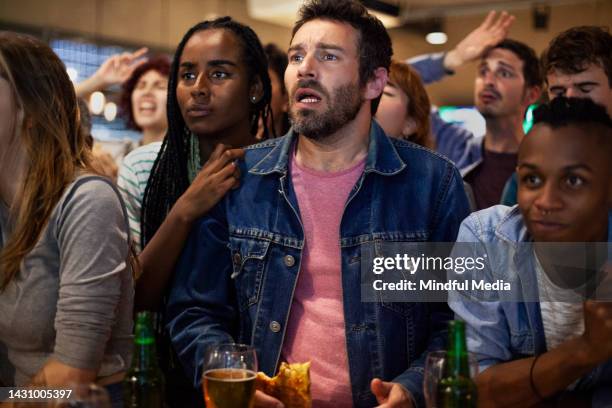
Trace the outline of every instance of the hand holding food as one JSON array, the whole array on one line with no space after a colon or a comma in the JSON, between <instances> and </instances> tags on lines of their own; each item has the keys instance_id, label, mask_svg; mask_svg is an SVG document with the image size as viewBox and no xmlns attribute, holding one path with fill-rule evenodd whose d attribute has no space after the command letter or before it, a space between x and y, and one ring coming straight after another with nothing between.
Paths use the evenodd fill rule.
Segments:
<instances>
[{"instance_id":1,"label":"hand holding food","mask_svg":"<svg viewBox=\"0 0 612 408\"><path fill-rule=\"evenodd\" d=\"M256 379L256 389L281 401L286 408L311 408L312 402L310 392L310 362L289 364L284 362L280 366L279 373L275 377L271 378L261 372L258 373Z\"/></svg>"}]
</instances>

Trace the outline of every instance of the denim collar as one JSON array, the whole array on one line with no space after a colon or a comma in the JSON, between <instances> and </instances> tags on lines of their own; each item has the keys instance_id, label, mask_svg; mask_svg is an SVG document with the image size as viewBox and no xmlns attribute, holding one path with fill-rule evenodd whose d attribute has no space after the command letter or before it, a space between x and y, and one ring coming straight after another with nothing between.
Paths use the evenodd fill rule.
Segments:
<instances>
[{"instance_id":1,"label":"denim collar","mask_svg":"<svg viewBox=\"0 0 612 408\"><path fill-rule=\"evenodd\" d=\"M399 155L392 141L385 134L381 127L372 119L370 128L368 153L364 170L365 174L371 172L386 176L394 175L402 171L407 166ZM267 175L273 173L287 175L288 163L292 147L297 138L297 134L291 129L286 135L279 139L273 140L269 145L274 146L270 152L250 169L249 173L257 175ZM265 143L257 146L264 147Z\"/></svg>"},{"instance_id":2,"label":"denim collar","mask_svg":"<svg viewBox=\"0 0 612 408\"><path fill-rule=\"evenodd\" d=\"M498 224L495 230L496 236L501 240L509 244L524 242L530 240L528 232L517 204L515 205L504 216Z\"/></svg>"}]
</instances>

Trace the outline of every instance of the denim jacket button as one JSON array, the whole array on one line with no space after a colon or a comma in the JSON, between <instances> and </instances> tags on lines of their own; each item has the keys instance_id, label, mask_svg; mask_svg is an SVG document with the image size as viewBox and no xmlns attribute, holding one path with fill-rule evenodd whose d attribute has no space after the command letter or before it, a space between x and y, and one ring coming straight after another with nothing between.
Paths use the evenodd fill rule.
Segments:
<instances>
[{"instance_id":1,"label":"denim jacket button","mask_svg":"<svg viewBox=\"0 0 612 408\"><path fill-rule=\"evenodd\" d=\"M235 265L240 265L242 260L241 256L239 252L236 252L233 256L233 261Z\"/></svg>"},{"instance_id":2,"label":"denim jacket button","mask_svg":"<svg viewBox=\"0 0 612 408\"><path fill-rule=\"evenodd\" d=\"M286 255L284 258L284 263L287 267L291 267L295 265L295 259L294 257L290 255Z\"/></svg>"},{"instance_id":3,"label":"denim jacket button","mask_svg":"<svg viewBox=\"0 0 612 408\"><path fill-rule=\"evenodd\" d=\"M275 321L272 321L269 326L269 327L272 332L277 333L281 330L281 326L279 322Z\"/></svg>"}]
</instances>

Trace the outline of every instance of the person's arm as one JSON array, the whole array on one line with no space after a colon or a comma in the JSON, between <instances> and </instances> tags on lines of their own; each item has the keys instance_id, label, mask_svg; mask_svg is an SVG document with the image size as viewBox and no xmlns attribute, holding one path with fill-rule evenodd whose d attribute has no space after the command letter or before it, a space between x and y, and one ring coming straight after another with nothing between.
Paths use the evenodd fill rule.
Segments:
<instances>
[{"instance_id":1,"label":"person's arm","mask_svg":"<svg viewBox=\"0 0 612 408\"><path fill-rule=\"evenodd\" d=\"M83 369L74 367L63 363L53 358L48 360L35 376L31 380L30 385L34 386L51 387L73 384L86 384L95 382L97 375L96 370L90 369Z\"/></svg>"},{"instance_id":2,"label":"person's arm","mask_svg":"<svg viewBox=\"0 0 612 408\"><path fill-rule=\"evenodd\" d=\"M123 83L129 78L135 69L146 62L146 59L141 59L146 53L148 49L144 47L132 53L125 52L121 54L114 55L108 58L98 69L92 76L75 85L75 90L77 97L82 98L88 97L92 92L104 90L110 86Z\"/></svg>"},{"instance_id":3,"label":"person's arm","mask_svg":"<svg viewBox=\"0 0 612 408\"><path fill-rule=\"evenodd\" d=\"M425 84L436 82L465 64L480 58L487 48L502 41L507 35L508 30L514 21L514 17L504 12L496 19L496 12L491 11L480 26L471 32L453 49L447 53L425 54L406 60L419 74ZM468 145L468 141L474 137L471 132L455 124L444 121L437 111L432 111L430 118L432 126L432 132L436 145L436 151L444 155L459 166L463 168Z\"/></svg>"},{"instance_id":4,"label":"person's arm","mask_svg":"<svg viewBox=\"0 0 612 408\"><path fill-rule=\"evenodd\" d=\"M143 168L142 163L144 160L146 166L152 166L155 159L150 151L151 146L144 146L133 151L124 158L119 169L117 181L117 185L124 201L128 218L132 241L137 252L140 253L141 249L141 231L140 227L142 202L145 188L148 180L150 167ZM135 277L139 277L140 271Z\"/></svg>"},{"instance_id":5,"label":"person's arm","mask_svg":"<svg viewBox=\"0 0 612 408\"><path fill-rule=\"evenodd\" d=\"M95 178L78 180L60 206L57 221L48 226L56 236L59 249L59 288L54 327L56 334L52 355L34 380L43 379L53 385L67 384L74 379L93 380L97 375L119 314L131 312L131 297L129 304L125 303L126 290L131 291L131 275L127 261L129 252L127 224L119 196L108 181Z\"/></svg>"},{"instance_id":6,"label":"person's arm","mask_svg":"<svg viewBox=\"0 0 612 408\"><path fill-rule=\"evenodd\" d=\"M507 35L509 29L514 21L514 17L503 11L496 19L496 11L491 11L482 23L462 40L451 51L444 53L429 54L417 56L407 60L407 61L420 75L425 84L433 83L443 78L446 74L451 73L460 67L481 57L484 52L490 47L502 41Z\"/></svg>"},{"instance_id":7,"label":"person's arm","mask_svg":"<svg viewBox=\"0 0 612 408\"><path fill-rule=\"evenodd\" d=\"M221 343L234 342L238 333L238 311L235 288L231 277L233 265L230 251L228 247L229 236L223 201L203 218L197 221L185 244L184 248L176 267L166 310L167 328L174 348L188 377L194 386L198 387L201 381L203 356L208 345Z\"/></svg>"},{"instance_id":8,"label":"person's arm","mask_svg":"<svg viewBox=\"0 0 612 408\"><path fill-rule=\"evenodd\" d=\"M467 292L449 291L448 296L448 304L455 314L455 318L465 322L466 328L467 348L476 354L480 372L491 366L511 359L510 338L506 316L498 295L497 291L475 292L468 290ZM451 256L453 258L484 258L484 268L467 270L459 276L452 270L447 271L447 279L462 279L463 281L482 280L488 283L495 281L491 264L496 262L495 254L488 251L490 249L504 251L496 245L491 247L487 241L486 219L479 213L473 213L462 222Z\"/></svg>"},{"instance_id":9,"label":"person's arm","mask_svg":"<svg viewBox=\"0 0 612 408\"><path fill-rule=\"evenodd\" d=\"M456 238L459 227L464 218L469 215L469 206L460 175L454 166L448 164L445 170L448 175L440 178L444 180L448 180L446 185L439 186L439 204L432 216L432 233L430 237L431 242L453 242ZM447 321L452 318L452 314L446 303L429 303L429 343L419 358L412 362L409 368L392 381L400 384L410 392L418 407L424 405L423 386L423 373L426 356L430 351L445 349Z\"/></svg>"},{"instance_id":10,"label":"person's arm","mask_svg":"<svg viewBox=\"0 0 612 408\"><path fill-rule=\"evenodd\" d=\"M568 340L563 343L556 348L540 355L534 365L535 356L492 366L475 378L479 391L479 406L487 407L492 406L496 407L527 406L541 402L543 398L550 398L563 391L576 380L589 372L602 363L612 358L612 302L600 302L586 301L584 305L585 331L582 336ZM498 398L501 393L507 396L503 399Z\"/></svg>"},{"instance_id":11,"label":"person's arm","mask_svg":"<svg viewBox=\"0 0 612 408\"><path fill-rule=\"evenodd\" d=\"M482 23L457 44L457 46L447 53L444 58L443 63L446 70L454 71L467 63L480 59L487 49L497 44L506 38L509 30L515 19L515 17L503 11L496 20L496 11L491 11Z\"/></svg>"},{"instance_id":12,"label":"person's arm","mask_svg":"<svg viewBox=\"0 0 612 408\"><path fill-rule=\"evenodd\" d=\"M480 407L497 407L530 406L542 402L532 389L530 379L531 367L535 357L511 361L514 355L510 348L510 337L507 320L499 298L496 292L470 294L451 291L449 295L449 304L458 318L466 322L467 348L476 353L481 373L475 380L478 386ZM574 381L590 371L601 362L612 356L612 345L606 351L604 345L606 336L612 335L612 328L608 328L608 333L601 331L606 324L612 325L612 309L607 305L607 311L600 311L602 303L599 303L596 311L591 303L585 307L585 335L581 338L570 340L559 347L540 356L537 361L533 371L534 385L541 396L550 397L565 389ZM453 251L453 257L464 256L475 258L487 254L487 248L481 237L483 222L477 212L468 217L462 224L457 240L458 244ZM482 279L490 283L494 280L492 268L505 266L501 265L495 266L495 256L491 252L487 258L484 269L477 271L464 273L465 280ZM591 331L596 325L598 330ZM494 249L501 250L497 245ZM599 349L595 351L599 342ZM503 400L498 397L504 395Z\"/></svg>"},{"instance_id":13,"label":"person's arm","mask_svg":"<svg viewBox=\"0 0 612 408\"><path fill-rule=\"evenodd\" d=\"M231 149L221 144L215 148L209 159L193 182L185 192L177 201L158 230L139 255L139 261L141 268L141 274L136 283L135 309L155 309L158 305L170 282L173 270L195 221L206 214L232 188L236 188L239 183L239 172L235 161L244 157L244 149Z\"/></svg>"},{"instance_id":14,"label":"person's arm","mask_svg":"<svg viewBox=\"0 0 612 408\"><path fill-rule=\"evenodd\" d=\"M54 359L50 359L45 364L31 380L27 387L31 387L35 389L40 387L45 388L61 388L73 384L88 384L94 382L96 378L96 371L76 368L62 363ZM0 401L0 408L18 408L23 406L19 403L5 402Z\"/></svg>"},{"instance_id":15,"label":"person's arm","mask_svg":"<svg viewBox=\"0 0 612 408\"><path fill-rule=\"evenodd\" d=\"M440 117L439 112L437 110L430 112L431 127L436 145L436 151L445 156L455 163L458 167L463 165L470 140L474 138L474 134L468 130L454 123L447 122Z\"/></svg>"}]
</instances>

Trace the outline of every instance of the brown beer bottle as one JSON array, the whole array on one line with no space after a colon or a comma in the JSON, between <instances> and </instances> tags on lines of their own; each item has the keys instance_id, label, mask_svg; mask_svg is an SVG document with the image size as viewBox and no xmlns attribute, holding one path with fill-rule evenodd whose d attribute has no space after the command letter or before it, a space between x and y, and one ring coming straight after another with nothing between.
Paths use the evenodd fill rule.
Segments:
<instances>
[{"instance_id":1,"label":"brown beer bottle","mask_svg":"<svg viewBox=\"0 0 612 408\"><path fill-rule=\"evenodd\" d=\"M155 343L155 339L151 313L148 311L137 313L135 328L135 346L132 360L132 364L125 377L123 384L124 408L163 408L164 389L163 376L158 364Z\"/></svg>"}]
</instances>

